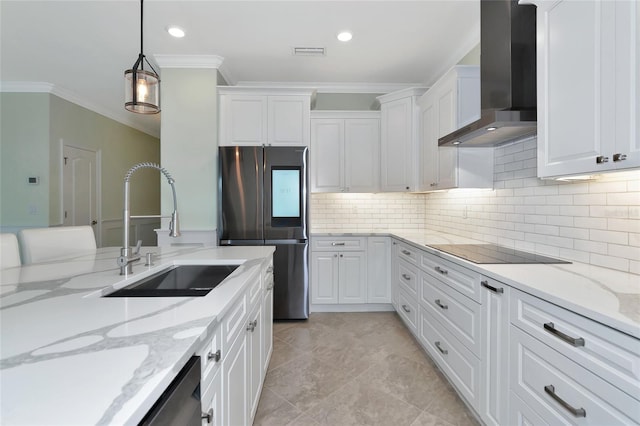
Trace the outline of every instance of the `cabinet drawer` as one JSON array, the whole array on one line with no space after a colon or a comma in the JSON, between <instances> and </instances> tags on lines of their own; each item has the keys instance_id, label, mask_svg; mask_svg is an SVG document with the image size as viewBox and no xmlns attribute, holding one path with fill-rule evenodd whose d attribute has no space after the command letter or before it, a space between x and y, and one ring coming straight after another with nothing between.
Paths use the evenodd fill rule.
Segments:
<instances>
[{"instance_id":1,"label":"cabinet drawer","mask_svg":"<svg viewBox=\"0 0 640 426\"><path fill-rule=\"evenodd\" d=\"M398 242L397 247L397 256L401 259L403 259L408 262L418 265L419 254L419 250L412 247L406 244Z\"/></svg>"},{"instance_id":2,"label":"cabinet drawer","mask_svg":"<svg viewBox=\"0 0 640 426\"><path fill-rule=\"evenodd\" d=\"M405 262L401 260L398 265L398 274L396 278L395 278L399 284L399 287L405 290L408 294L413 295L414 298L417 298L418 282L419 271L416 267Z\"/></svg>"},{"instance_id":3,"label":"cabinet drawer","mask_svg":"<svg viewBox=\"0 0 640 426\"><path fill-rule=\"evenodd\" d=\"M245 329L246 323L248 316L248 301L246 291L232 304L233 308L224 315L221 326L223 334L223 343L222 352L223 358L226 357L226 353L237 336L241 331Z\"/></svg>"},{"instance_id":4,"label":"cabinet drawer","mask_svg":"<svg viewBox=\"0 0 640 426\"><path fill-rule=\"evenodd\" d=\"M451 287L468 297L480 303L480 284L481 276L480 274L428 253L423 253L421 257L421 265L424 270L430 274L440 279Z\"/></svg>"},{"instance_id":5,"label":"cabinet drawer","mask_svg":"<svg viewBox=\"0 0 640 426\"><path fill-rule=\"evenodd\" d=\"M640 399L640 341L630 336L525 293L516 290L511 293L511 322L548 345L636 398Z\"/></svg>"},{"instance_id":6,"label":"cabinet drawer","mask_svg":"<svg viewBox=\"0 0 640 426\"><path fill-rule=\"evenodd\" d=\"M510 326L511 350L511 389L523 400L548 424L630 425L635 424L640 417L640 402L569 359L515 326Z\"/></svg>"},{"instance_id":7,"label":"cabinet drawer","mask_svg":"<svg viewBox=\"0 0 640 426\"><path fill-rule=\"evenodd\" d=\"M366 250L366 237L312 237L312 250L319 251L333 251Z\"/></svg>"},{"instance_id":8,"label":"cabinet drawer","mask_svg":"<svg viewBox=\"0 0 640 426\"><path fill-rule=\"evenodd\" d=\"M440 322L447 330L477 356L480 356L481 350L480 324L481 320L481 305L449 288L446 284L428 274L422 274L421 281L421 296L420 300L424 309Z\"/></svg>"},{"instance_id":9,"label":"cabinet drawer","mask_svg":"<svg viewBox=\"0 0 640 426\"><path fill-rule=\"evenodd\" d=\"M419 305L416 298L409 295L401 288L398 294L398 311L400 316L404 321L411 332L417 335L418 313L418 307Z\"/></svg>"},{"instance_id":10,"label":"cabinet drawer","mask_svg":"<svg viewBox=\"0 0 640 426\"><path fill-rule=\"evenodd\" d=\"M219 324L212 335L207 337L208 341L200 351L198 354L201 358L201 372L202 382L207 383L216 371L218 371L221 364L223 356L222 349L222 328Z\"/></svg>"},{"instance_id":11,"label":"cabinet drawer","mask_svg":"<svg viewBox=\"0 0 640 426\"><path fill-rule=\"evenodd\" d=\"M479 359L462 345L423 308L421 308L420 340L446 375L456 386L458 390L477 411L478 409L480 378L481 368Z\"/></svg>"}]
</instances>

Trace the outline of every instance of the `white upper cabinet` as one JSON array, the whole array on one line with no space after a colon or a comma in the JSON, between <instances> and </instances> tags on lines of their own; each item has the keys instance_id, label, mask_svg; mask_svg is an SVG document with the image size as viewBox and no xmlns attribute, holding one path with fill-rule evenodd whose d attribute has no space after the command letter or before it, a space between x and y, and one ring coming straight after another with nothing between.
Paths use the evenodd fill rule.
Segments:
<instances>
[{"instance_id":1,"label":"white upper cabinet","mask_svg":"<svg viewBox=\"0 0 640 426\"><path fill-rule=\"evenodd\" d=\"M262 89L242 87L218 87L219 99L219 146L248 145L296 146L308 146L310 137L310 108L312 91L294 89Z\"/></svg>"},{"instance_id":2,"label":"white upper cabinet","mask_svg":"<svg viewBox=\"0 0 640 426\"><path fill-rule=\"evenodd\" d=\"M379 131L380 123L380 112L320 111L313 111L311 125L311 146L310 150L311 166L311 192L375 192L379 191L380 151L380 136Z\"/></svg>"},{"instance_id":3,"label":"white upper cabinet","mask_svg":"<svg viewBox=\"0 0 640 426\"><path fill-rule=\"evenodd\" d=\"M377 97L381 104L381 191L386 192L407 192L417 190L417 175L419 168L419 127L420 113L417 103L417 98L425 92L425 88L412 88Z\"/></svg>"},{"instance_id":4,"label":"white upper cabinet","mask_svg":"<svg viewBox=\"0 0 640 426\"><path fill-rule=\"evenodd\" d=\"M417 190L424 191L467 187L474 188L493 188L493 148L476 148L438 147L438 139L480 118L480 75L478 66L456 66L449 71L430 88L418 101L420 108L420 126L421 148L420 169Z\"/></svg>"},{"instance_id":5,"label":"white upper cabinet","mask_svg":"<svg viewBox=\"0 0 640 426\"><path fill-rule=\"evenodd\" d=\"M640 111L640 98L638 60L640 49L638 30L640 23L640 8L637 2L624 0L608 1L532 1L527 1L537 6L538 164L538 177L547 177L582 174L622 169L640 166L640 142L637 127Z\"/></svg>"}]
</instances>

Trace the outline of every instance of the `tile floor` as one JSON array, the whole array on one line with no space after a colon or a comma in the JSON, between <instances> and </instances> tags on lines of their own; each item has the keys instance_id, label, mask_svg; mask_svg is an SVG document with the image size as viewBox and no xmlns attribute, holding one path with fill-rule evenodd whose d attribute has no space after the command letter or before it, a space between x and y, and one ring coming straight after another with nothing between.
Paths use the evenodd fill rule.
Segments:
<instances>
[{"instance_id":1,"label":"tile floor","mask_svg":"<svg viewBox=\"0 0 640 426\"><path fill-rule=\"evenodd\" d=\"M477 425L477 422L395 313L384 312L380 313L313 313L307 322L275 322L274 327L274 349L255 419L254 425L293 426L329 425L334 426L362 425L424 426L429 425L448 426Z\"/></svg>"}]
</instances>

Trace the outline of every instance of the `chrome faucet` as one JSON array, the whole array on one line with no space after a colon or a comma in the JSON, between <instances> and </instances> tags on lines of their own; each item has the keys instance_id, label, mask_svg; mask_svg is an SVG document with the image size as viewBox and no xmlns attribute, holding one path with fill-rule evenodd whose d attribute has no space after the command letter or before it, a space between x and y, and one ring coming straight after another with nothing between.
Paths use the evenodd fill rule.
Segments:
<instances>
[{"instance_id":1,"label":"chrome faucet","mask_svg":"<svg viewBox=\"0 0 640 426\"><path fill-rule=\"evenodd\" d=\"M171 220L169 226L169 237L180 237L178 218L176 194L174 180L167 170L157 164L148 162L144 162L135 165L126 173L124 181L124 199L123 222L123 245L121 249L121 254L117 259L117 263L120 268L120 275L125 275L132 272L132 263L140 259L139 251L140 245L139 241L135 251L130 247L129 234L130 222L131 218L162 218L170 216L154 215L149 215L131 216L129 208L130 204L130 196L129 187L131 175L136 171L143 168L153 168L158 170L167 178L168 182L171 186L173 195L173 205L174 209L171 215Z\"/></svg>"}]
</instances>

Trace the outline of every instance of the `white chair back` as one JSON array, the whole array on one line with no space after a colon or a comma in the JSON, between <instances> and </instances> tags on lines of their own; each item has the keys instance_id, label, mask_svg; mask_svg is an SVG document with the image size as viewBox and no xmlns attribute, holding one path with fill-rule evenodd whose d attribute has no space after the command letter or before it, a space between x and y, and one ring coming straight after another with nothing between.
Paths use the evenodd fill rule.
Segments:
<instances>
[{"instance_id":1,"label":"white chair back","mask_svg":"<svg viewBox=\"0 0 640 426\"><path fill-rule=\"evenodd\" d=\"M46 261L80 254L89 250L94 250L97 248L93 228L90 226L71 226L69 227L57 227L30 229L21 230L18 235L22 252L23 264L27 264Z\"/></svg>"},{"instance_id":2,"label":"white chair back","mask_svg":"<svg viewBox=\"0 0 640 426\"><path fill-rule=\"evenodd\" d=\"M18 242L16 235L12 233L2 233L0 236L0 269L10 268L21 265L20 254Z\"/></svg>"}]
</instances>

